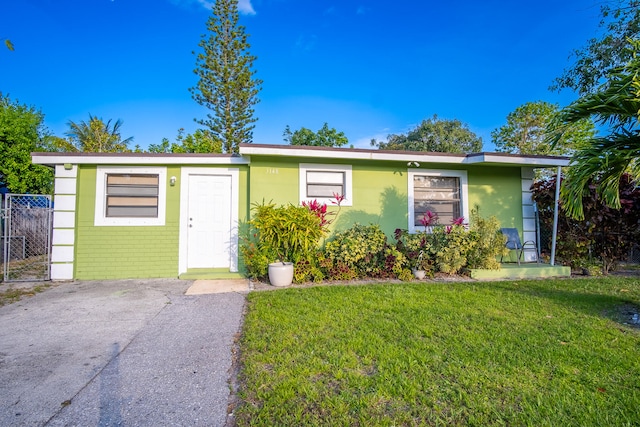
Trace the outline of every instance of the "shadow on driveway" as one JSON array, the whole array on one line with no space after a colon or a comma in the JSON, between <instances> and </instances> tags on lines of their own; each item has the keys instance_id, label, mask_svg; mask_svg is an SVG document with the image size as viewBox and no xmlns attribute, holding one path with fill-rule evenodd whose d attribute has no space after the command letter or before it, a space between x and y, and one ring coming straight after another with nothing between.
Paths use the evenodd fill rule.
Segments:
<instances>
[{"instance_id":1,"label":"shadow on driveway","mask_svg":"<svg viewBox=\"0 0 640 427\"><path fill-rule=\"evenodd\" d=\"M230 390L228 380L232 364L232 348L235 336L240 330L245 299L243 292L190 296L184 294L191 281L153 279L149 280L100 281L63 283L34 296L0 308L0 425L55 426L169 425L220 426L225 424Z\"/></svg>"}]
</instances>

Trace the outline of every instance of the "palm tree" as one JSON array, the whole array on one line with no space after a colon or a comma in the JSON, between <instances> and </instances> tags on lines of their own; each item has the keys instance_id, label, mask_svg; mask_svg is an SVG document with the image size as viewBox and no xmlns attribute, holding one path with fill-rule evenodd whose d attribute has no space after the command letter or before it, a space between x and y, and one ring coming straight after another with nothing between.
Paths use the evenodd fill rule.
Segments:
<instances>
[{"instance_id":1,"label":"palm tree","mask_svg":"<svg viewBox=\"0 0 640 427\"><path fill-rule=\"evenodd\" d=\"M68 123L70 130L66 134L77 151L88 152L129 152L128 144L133 141L133 136L123 140L120 133L122 122L119 118L111 127L111 119L106 122L90 114L88 122L81 121L79 124L72 121Z\"/></svg>"},{"instance_id":2,"label":"palm tree","mask_svg":"<svg viewBox=\"0 0 640 427\"><path fill-rule=\"evenodd\" d=\"M571 164L561 188L561 194L564 208L568 215L577 219L584 219L582 199L589 194L589 186L592 182L597 183L596 192L606 205L615 208L620 208L619 184L621 176L627 171L635 181L640 178L640 59L636 56L640 51L640 41L634 40L632 44L634 49L632 59L629 63L610 74L610 80L595 93L584 96L562 110L558 120L565 126L582 119L591 117L596 123L608 127L609 135L590 139L585 147L579 150L573 155ZM562 134L556 134L555 141L560 138Z\"/></svg>"}]
</instances>

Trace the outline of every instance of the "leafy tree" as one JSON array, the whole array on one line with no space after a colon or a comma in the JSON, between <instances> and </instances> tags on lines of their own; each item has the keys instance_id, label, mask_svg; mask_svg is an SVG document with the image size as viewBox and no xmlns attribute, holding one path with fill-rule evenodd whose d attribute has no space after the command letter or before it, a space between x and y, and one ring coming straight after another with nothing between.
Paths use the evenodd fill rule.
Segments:
<instances>
[{"instance_id":1,"label":"leafy tree","mask_svg":"<svg viewBox=\"0 0 640 427\"><path fill-rule=\"evenodd\" d=\"M49 168L31 163L31 152L45 150L45 139L49 134L44 125L44 115L33 107L21 104L0 93L0 160L0 183L4 183L10 192L17 193L39 193L43 194L50 193L52 188L53 174Z\"/></svg>"},{"instance_id":2,"label":"leafy tree","mask_svg":"<svg viewBox=\"0 0 640 427\"><path fill-rule=\"evenodd\" d=\"M14 46L12 42L8 39L3 39L6 47L11 51L14 51Z\"/></svg>"},{"instance_id":3,"label":"leafy tree","mask_svg":"<svg viewBox=\"0 0 640 427\"><path fill-rule=\"evenodd\" d=\"M629 172L634 180L640 180L640 60L635 54L640 51L640 41L634 41L633 46L634 52L628 64L610 73L609 81L601 86L599 91L584 96L562 110L559 115L558 122L568 127L582 119L592 117L595 122L608 127L609 135L591 138L586 146L575 153L561 192L567 211L571 216L580 219L584 218L583 200L589 193L589 188L592 178L596 178L598 195L606 205L615 208L620 208L619 182L623 173ZM561 129L552 140L556 143L562 135Z\"/></svg>"},{"instance_id":4,"label":"leafy tree","mask_svg":"<svg viewBox=\"0 0 640 427\"><path fill-rule=\"evenodd\" d=\"M236 0L216 0L212 9L212 14L207 22L208 37L204 36L198 45L204 50L197 55L197 68L193 71L199 78L197 85L189 90L194 100L211 111L204 120L196 120L196 122L209 128L214 139L221 141L225 152L238 152L239 143L252 143L255 118L253 106L259 102L257 96L261 88L262 81L254 78L256 72L252 70L253 61L257 58L249 54L249 46L244 26L238 25L239 15Z\"/></svg>"},{"instance_id":5,"label":"leafy tree","mask_svg":"<svg viewBox=\"0 0 640 427\"><path fill-rule=\"evenodd\" d=\"M566 213L566 201L561 205L563 209L559 210L558 225L557 256L563 263L578 267L589 264L590 257L594 257L601 263L605 273L614 268L618 262L627 258L630 248L640 237L640 229L638 225L640 218L640 189L634 183L629 174L623 174L619 181L621 209L614 209L605 205L597 192L597 181L590 181L584 201L584 219L576 219ZM532 188L533 198L537 204L542 229L552 230L554 219L556 176L547 180L535 182ZM544 250L549 248L543 243L540 248Z\"/></svg>"},{"instance_id":6,"label":"leafy tree","mask_svg":"<svg viewBox=\"0 0 640 427\"><path fill-rule=\"evenodd\" d=\"M432 116L434 117L422 121L422 123L406 135L404 134L397 135L393 134L389 135L386 142L381 142L374 139L370 142L372 146L376 146L380 149L434 152L465 153L478 152L482 151L482 139L469 129L467 125L458 120L439 119L437 115Z\"/></svg>"},{"instance_id":7,"label":"leafy tree","mask_svg":"<svg viewBox=\"0 0 640 427\"><path fill-rule=\"evenodd\" d=\"M631 59L630 46L630 41L640 37L640 0L613 0L605 3L601 8L601 20L599 25L604 31L600 37L591 38L584 47L574 51L572 55L575 59L574 64L563 72L561 76L555 79L551 89L556 90L567 88L577 91L581 96L597 90L599 86L615 68L622 66Z\"/></svg>"},{"instance_id":8,"label":"leafy tree","mask_svg":"<svg viewBox=\"0 0 640 427\"><path fill-rule=\"evenodd\" d=\"M339 132L334 128L329 128L327 123L325 122L322 128L315 133L309 129L303 127L297 130L292 133L289 126L287 125L283 134L284 141L289 143L290 145L307 146L334 147L340 147L348 144L348 139L343 132Z\"/></svg>"},{"instance_id":9,"label":"leafy tree","mask_svg":"<svg viewBox=\"0 0 640 427\"><path fill-rule=\"evenodd\" d=\"M210 131L201 129L196 130L193 134L184 134L184 128L178 129L178 134L176 138L176 142L171 143L167 138L163 138L162 142L158 145L154 144L150 144L148 151L154 153L222 153L222 146L220 140L213 137Z\"/></svg>"},{"instance_id":10,"label":"leafy tree","mask_svg":"<svg viewBox=\"0 0 640 427\"><path fill-rule=\"evenodd\" d=\"M68 123L70 130L65 134L69 137L68 144L63 148L67 151L96 152L129 152L128 144L133 141L133 137L122 139L120 131L122 124L122 120L117 120L112 127L110 119L106 123L101 119L89 114L89 122L82 121L78 123L71 121Z\"/></svg>"},{"instance_id":11,"label":"leafy tree","mask_svg":"<svg viewBox=\"0 0 640 427\"><path fill-rule=\"evenodd\" d=\"M586 140L595 136L595 130L593 122L587 118L573 123L569 128L565 129L554 147L548 141L549 135L553 133L554 119L558 112L558 106L544 101L530 102L518 107L507 116L507 123L491 133L492 141L496 146L497 151L516 154L537 155L561 155L570 154L574 149L584 145Z\"/></svg>"}]
</instances>

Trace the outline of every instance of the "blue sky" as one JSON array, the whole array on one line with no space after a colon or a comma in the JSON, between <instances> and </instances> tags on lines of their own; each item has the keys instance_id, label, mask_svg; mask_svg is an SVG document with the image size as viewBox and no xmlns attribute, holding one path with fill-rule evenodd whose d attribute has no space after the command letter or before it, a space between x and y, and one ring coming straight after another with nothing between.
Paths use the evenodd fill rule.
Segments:
<instances>
[{"instance_id":1,"label":"blue sky","mask_svg":"<svg viewBox=\"0 0 640 427\"><path fill-rule=\"evenodd\" d=\"M568 54L598 34L599 2L595 0L488 1L374 0L240 0L241 24L246 27L258 77L264 81L256 111L255 143L281 144L284 127L319 129L324 122L345 133L354 146L368 149L370 139L405 132L432 115L464 121L483 139L485 151L493 151L489 133L505 123L507 114L526 102L542 100L565 105L576 98L573 92L552 93L547 88L570 62ZM123 137L134 136L134 143L145 147L166 137L173 139L180 127L191 133L199 126L192 119L205 117L206 111L192 100L188 88L195 85L195 55L212 3L204 0L9 0L3 5L0 38L9 38L15 46L13 53L0 45L0 92L43 111L49 130L63 137L69 121L87 120L90 113L105 120L123 120Z\"/></svg>"}]
</instances>

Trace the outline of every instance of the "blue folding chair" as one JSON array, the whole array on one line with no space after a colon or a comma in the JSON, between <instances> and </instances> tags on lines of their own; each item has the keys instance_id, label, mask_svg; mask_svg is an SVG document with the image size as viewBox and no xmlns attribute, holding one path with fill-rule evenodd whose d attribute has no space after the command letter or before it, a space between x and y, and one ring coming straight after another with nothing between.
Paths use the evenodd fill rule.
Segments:
<instances>
[{"instance_id":1,"label":"blue folding chair","mask_svg":"<svg viewBox=\"0 0 640 427\"><path fill-rule=\"evenodd\" d=\"M501 228L501 233L507 237L506 246L507 249L516 251L517 261L519 266L524 255L524 251L533 249L535 253L536 260L539 265L540 261L538 254L538 250L536 242L532 240L526 241L522 244L519 233L517 228ZM503 258L501 257L501 263Z\"/></svg>"}]
</instances>

